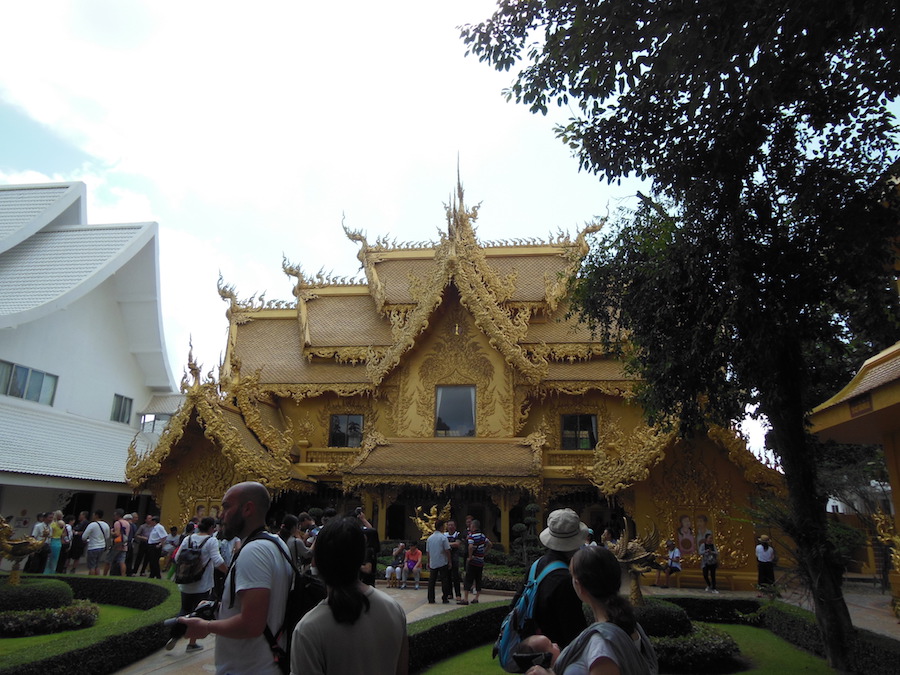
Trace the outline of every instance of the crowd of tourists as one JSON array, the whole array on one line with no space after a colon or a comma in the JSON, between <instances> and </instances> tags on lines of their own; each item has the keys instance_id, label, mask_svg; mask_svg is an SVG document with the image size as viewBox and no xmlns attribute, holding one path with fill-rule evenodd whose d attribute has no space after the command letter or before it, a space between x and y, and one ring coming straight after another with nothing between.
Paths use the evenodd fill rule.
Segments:
<instances>
[{"instance_id":1,"label":"crowd of tourists","mask_svg":"<svg viewBox=\"0 0 900 675\"><path fill-rule=\"evenodd\" d=\"M219 519L200 514L180 529L163 527L153 513L142 518L118 508L108 522L102 510L66 517L59 511L40 514L31 534L48 545L32 556L26 568L34 572L74 573L84 556L89 574L161 577L163 573L174 574L182 599L179 621L184 624L188 652L202 650L202 639L216 634L216 673L232 673L407 673L408 642L404 609L389 595L375 588L380 540L361 507L343 517L328 508L319 522L309 513L285 514L278 525L265 522L271 504L268 489L256 482L233 485L224 495ZM620 595L621 566L610 550L618 541L610 528L596 542L593 533L570 508L552 511L539 538L547 550L528 571L541 582L535 586L531 633L517 648L516 658L529 675L599 673L657 673L656 656L627 599ZM427 601L436 604L436 586L440 582L442 603L478 603L486 555L493 545L478 520L468 515L461 529L454 520L437 520L422 550L419 541L399 542L383 575L389 587L419 590L423 568L428 570ZM293 630L283 628L289 592L303 574L319 578L325 599L308 610ZM711 532L705 532L698 547L708 591L716 592L718 554ZM681 569L681 554L674 540L667 540L665 558L659 566L657 584L665 586ZM761 583L771 583L775 557L768 536L762 535L757 550ZM218 610L200 615L194 612L205 600L218 600ZM582 607L588 605L595 621L589 624ZM184 577L189 562L198 570L194 576Z\"/></svg>"}]
</instances>

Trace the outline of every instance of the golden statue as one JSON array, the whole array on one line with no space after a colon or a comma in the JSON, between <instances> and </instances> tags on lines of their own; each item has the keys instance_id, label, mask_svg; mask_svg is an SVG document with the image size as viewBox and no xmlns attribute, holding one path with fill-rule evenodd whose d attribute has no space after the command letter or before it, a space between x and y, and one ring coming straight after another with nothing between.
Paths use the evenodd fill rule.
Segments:
<instances>
[{"instance_id":1,"label":"golden statue","mask_svg":"<svg viewBox=\"0 0 900 675\"><path fill-rule=\"evenodd\" d=\"M617 542L613 544L606 542L607 547L616 557L628 573L631 579L630 600L634 606L642 605L644 601L640 586L640 580L643 573L650 571L651 567L649 563L654 560L660 541L660 536L655 524L647 536L627 539L628 525L626 520L623 534Z\"/></svg>"},{"instance_id":2,"label":"golden statue","mask_svg":"<svg viewBox=\"0 0 900 675\"><path fill-rule=\"evenodd\" d=\"M12 561L13 565L8 581L9 585L19 585L21 577L20 563L27 556L43 548L43 542L30 536L20 540L12 540L13 531L12 526L0 515L0 555Z\"/></svg>"},{"instance_id":3,"label":"golden statue","mask_svg":"<svg viewBox=\"0 0 900 675\"><path fill-rule=\"evenodd\" d=\"M430 512L425 513L422 506L416 506L416 517L409 517L420 531L420 539L427 539L435 530L435 524L438 519L445 521L445 522L451 518L451 502L449 499L439 513L436 504L431 506Z\"/></svg>"}]
</instances>

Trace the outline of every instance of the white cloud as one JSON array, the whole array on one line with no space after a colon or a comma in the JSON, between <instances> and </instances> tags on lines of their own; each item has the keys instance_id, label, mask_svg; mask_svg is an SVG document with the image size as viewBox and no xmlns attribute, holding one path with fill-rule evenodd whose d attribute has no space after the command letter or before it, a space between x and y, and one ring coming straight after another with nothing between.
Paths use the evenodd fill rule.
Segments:
<instances>
[{"instance_id":1,"label":"white cloud","mask_svg":"<svg viewBox=\"0 0 900 675\"><path fill-rule=\"evenodd\" d=\"M344 275L357 271L356 247L345 239L340 220L370 236L391 235L402 241L434 239L456 179L458 157L469 202L484 201L478 230L484 239L547 235L560 227L571 231L606 211L611 197L634 192L634 187L612 190L577 169L577 163L552 133L553 121L567 118L565 109L543 119L505 101L499 92L511 79L464 55L457 25L489 17L492 2L265 2L104 2L9 5L0 32L0 60L17 65L0 73L0 99L17 106L96 159L80 171L47 179L86 181L91 222L156 220L160 223L163 312L173 370L179 374L186 357L186 334L193 334L197 358L211 366L224 348L224 306L214 289L219 270L243 297L266 290L268 298L290 299L291 282L281 272L282 254L312 273L322 268ZM26 165L16 175L31 176Z\"/></svg>"}]
</instances>

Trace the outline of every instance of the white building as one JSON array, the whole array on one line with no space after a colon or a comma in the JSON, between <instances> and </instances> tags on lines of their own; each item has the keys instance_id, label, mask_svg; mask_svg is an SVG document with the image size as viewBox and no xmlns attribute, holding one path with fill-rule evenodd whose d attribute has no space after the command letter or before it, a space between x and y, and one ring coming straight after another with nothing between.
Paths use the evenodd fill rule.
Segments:
<instances>
[{"instance_id":1,"label":"white building","mask_svg":"<svg viewBox=\"0 0 900 675\"><path fill-rule=\"evenodd\" d=\"M128 446L140 428L141 413L165 412L166 402L176 389L167 358L161 320L158 256L158 225L153 222L104 225L87 224L85 184L73 183L0 187L0 515L11 517L18 534L29 534L34 513L58 508L71 513L102 507L109 515L116 506L137 506L124 477ZM136 501L145 507L147 496Z\"/></svg>"}]
</instances>

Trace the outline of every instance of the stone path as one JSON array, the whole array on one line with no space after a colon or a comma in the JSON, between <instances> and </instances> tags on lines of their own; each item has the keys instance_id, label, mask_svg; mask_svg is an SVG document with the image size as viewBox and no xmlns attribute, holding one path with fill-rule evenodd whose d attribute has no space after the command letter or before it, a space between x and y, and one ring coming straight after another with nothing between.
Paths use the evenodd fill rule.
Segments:
<instances>
[{"instance_id":1,"label":"stone path","mask_svg":"<svg viewBox=\"0 0 900 675\"><path fill-rule=\"evenodd\" d=\"M214 637L199 642L206 648L202 651L188 654L183 651L187 641L179 642L172 651L161 650L117 673L117 675L207 675L215 672L214 661ZM900 640L900 624L890 611L890 593L881 594L877 589L851 588L844 595L855 626L873 631ZM458 608L455 604L444 605L439 603L430 606L427 602L425 585L418 591L379 587L398 601L407 613L408 622L412 622ZM664 589L641 587L646 596L662 595L677 596L707 596L706 592L686 589ZM510 601L511 593L486 592L481 595L481 602L500 600ZM722 591L722 597L755 597L755 593ZM804 598L788 598L797 604L804 605Z\"/></svg>"}]
</instances>

